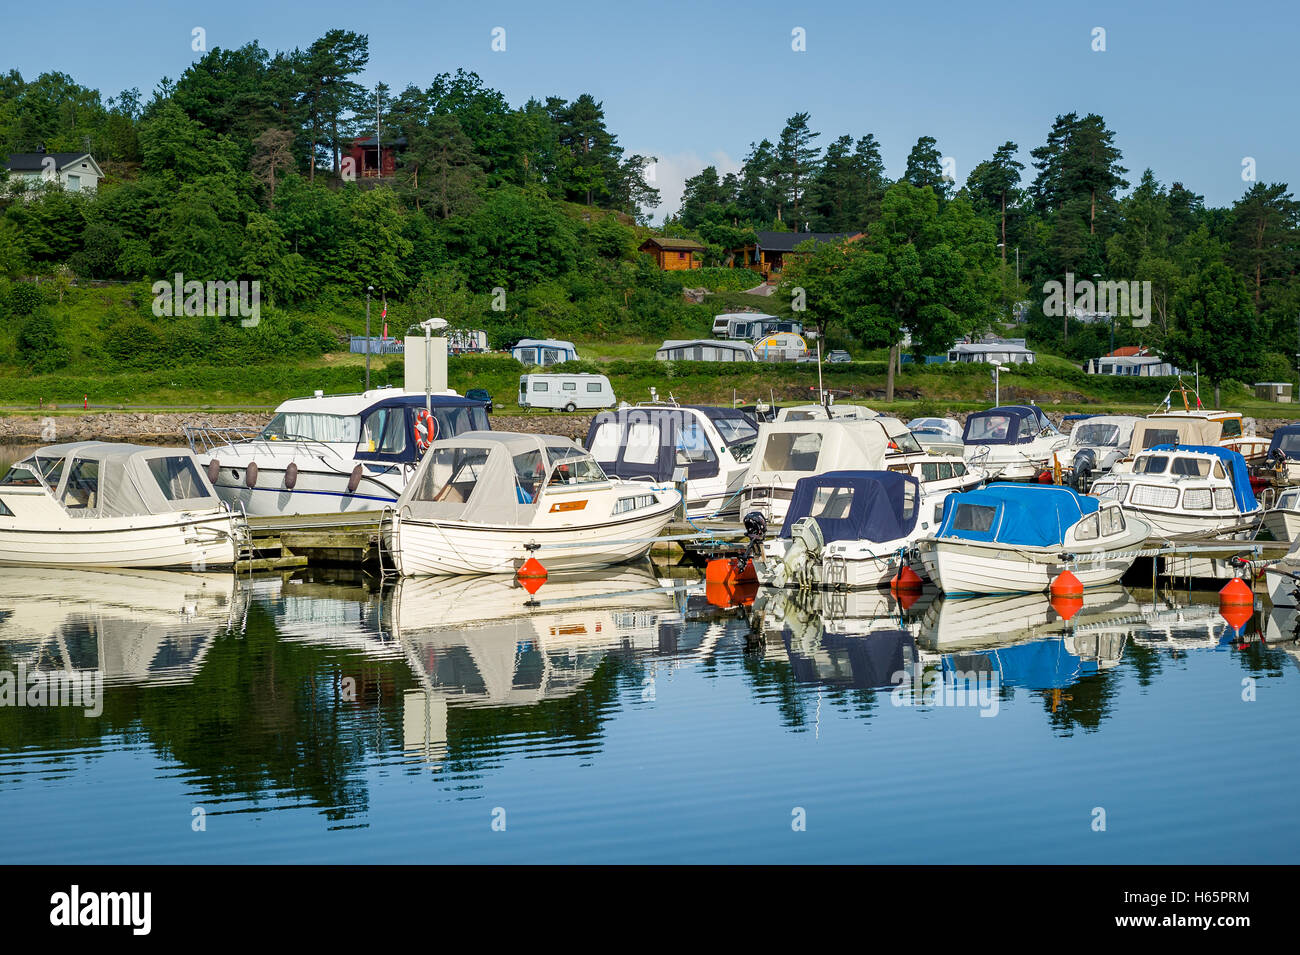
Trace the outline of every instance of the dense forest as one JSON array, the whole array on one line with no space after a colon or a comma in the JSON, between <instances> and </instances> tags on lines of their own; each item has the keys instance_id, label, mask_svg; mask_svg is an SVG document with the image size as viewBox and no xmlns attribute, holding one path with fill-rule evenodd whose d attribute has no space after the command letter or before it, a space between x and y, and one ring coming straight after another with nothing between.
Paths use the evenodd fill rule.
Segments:
<instances>
[{"instance_id":1,"label":"dense forest","mask_svg":"<svg viewBox=\"0 0 1300 955\"><path fill-rule=\"evenodd\" d=\"M683 282L725 290L743 289L758 279L731 267L760 230L843 232L856 240L808 247L786 270L770 309L801 311L832 340L867 348L896 346L907 333L917 354L942 350L956 337L1004 327L1016 315L1034 345L1080 360L1106 352L1111 327L1044 313L1043 284L1072 273L1082 279L1151 282L1150 327L1115 321L1115 344L1143 344L1216 380L1292 379L1300 301L1300 209L1285 183L1243 182L1243 195L1228 209L1211 208L1183 182L1162 183L1150 169L1133 177L1103 117L1070 113L1056 117L1025 168L1018 144L1006 141L956 185L936 139L925 135L912 147L901 179L888 179L879 143L870 132L822 140L807 112L792 116L776 136L753 143L737 173L707 167L687 181L682 208L662 222L662 232L702 242L704 269L686 275L661 273L636 249L659 202L648 156L626 155L593 95L549 96L514 106L473 72L436 74L425 88L365 88L356 80L369 61L367 36L333 29L305 48L271 53L257 44L206 52L176 80L163 78L147 98L134 88L107 99L62 73L0 75L0 153L89 151L107 174L96 195L76 194L51 185L24 195L15 177L0 197L0 364L46 371L77 362L168 363L222 357L234 363L337 347L313 316L354 312L368 285L401 321L439 313L454 323L488 328L496 347L527 333L629 340L707 332L710 307L683 301ZM267 322L252 332L209 319L161 324L150 314L149 282L179 273L192 280L258 280ZM122 283L132 293L106 307L95 343L69 346L58 314L73 286L90 282ZM374 134L377 122L384 142L399 144L394 177L376 182L350 176L345 157L355 138Z\"/></svg>"}]
</instances>

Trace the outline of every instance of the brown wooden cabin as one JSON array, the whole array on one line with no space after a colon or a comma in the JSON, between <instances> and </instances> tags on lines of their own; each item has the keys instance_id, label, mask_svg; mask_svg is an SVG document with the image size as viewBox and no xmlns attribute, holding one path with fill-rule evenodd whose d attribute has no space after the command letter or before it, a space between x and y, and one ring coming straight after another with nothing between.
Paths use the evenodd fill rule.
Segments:
<instances>
[{"instance_id":1,"label":"brown wooden cabin","mask_svg":"<svg viewBox=\"0 0 1300 955\"><path fill-rule=\"evenodd\" d=\"M353 160L353 171L357 179L370 178L388 178L395 175L397 152L407 144L405 138L397 137L391 140L385 139L377 148L375 136L356 138L348 150L348 157Z\"/></svg>"},{"instance_id":2,"label":"brown wooden cabin","mask_svg":"<svg viewBox=\"0 0 1300 955\"><path fill-rule=\"evenodd\" d=\"M802 255L794 251L795 247L810 240L817 243L845 241L857 241L864 233L788 232L762 231L756 233L757 247L747 245L742 248L731 250L735 264L757 271L767 280L781 272L786 258Z\"/></svg>"},{"instance_id":3,"label":"brown wooden cabin","mask_svg":"<svg viewBox=\"0 0 1300 955\"><path fill-rule=\"evenodd\" d=\"M665 237L650 237L639 247L639 251L653 255L660 270L685 270L701 268L703 263L695 257L694 252L704 252L704 246L691 240Z\"/></svg>"}]
</instances>

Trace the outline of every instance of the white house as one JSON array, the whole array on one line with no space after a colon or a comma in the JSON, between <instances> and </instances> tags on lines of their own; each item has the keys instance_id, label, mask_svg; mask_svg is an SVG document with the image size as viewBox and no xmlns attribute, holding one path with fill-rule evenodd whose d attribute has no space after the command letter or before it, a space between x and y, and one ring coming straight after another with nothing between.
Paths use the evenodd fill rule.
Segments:
<instances>
[{"instance_id":1,"label":"white house","mask_svg":"<svg viewBox=\"0 0 1300 955\"><path fill-rule=\"evenodd\" d=\"M1084 371L1089 374L1148 377L1155 376L1174 376L1181 373L1172 363L1152 354L1143 346L1124 346L1111 353L1088 361L1084 366Z\"/></svg>"},{"instance_id":2,"label":"white house","mask_svg":"<svg viewBox=\"0 0 1300 955\"><path fill-rule=\"evenodd\" d=\"M20 185L24 190L31 191L48 182L58 182L65 191L95 193L104 173L92 156L84 152L69 152L47 153L42 150L34 153L13 153L7 157L5 164L11 186Z\"/></svg>"}]
</instances>

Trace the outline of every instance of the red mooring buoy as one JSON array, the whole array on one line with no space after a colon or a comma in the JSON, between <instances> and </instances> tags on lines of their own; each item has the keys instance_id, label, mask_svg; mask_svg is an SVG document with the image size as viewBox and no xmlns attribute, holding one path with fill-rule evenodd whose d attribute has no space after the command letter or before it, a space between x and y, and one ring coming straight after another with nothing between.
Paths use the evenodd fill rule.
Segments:
<instances>
[{"instance_id":1,"label":"red mooring buoy","mask_svg":"<svg viewBox=\"0 0 1300 955\"><path fill-rule=\"evenodd\" d=\"M1242 606L1253 607L1254 597L1252 589L1240 578L1233 578L1219 591L1220 606Z\"/></svg>"},{"instance_id":2,"label":"red mooring buoy","mask_svg":"<svg viewBox=\"0 0 1300 955\"><path fill-rule=\"evenodd\" d=\"M705 578L706 583L725 584L734 584L738 582L757 581L757 573L752 560L748 561L743 572L737 573L736 567L737 563L736 558L717 558L707 562Z\"/></svg>"},{"instance_id":3,"label":"red mooring buoy","mask_svg":"<svg viewBox=\"0 0 1300 955\"><path fill-rule=\"evenodd\" d=\"M1084 590L1082 582L1068 569L1061 572L1052 582L1050 586L1050 593L1052 597L1074 598L1082 598Z\"/></svg>"},{"instance_id":4,"label":"red mooring buoy","mask_svg":"<svg viewBox=\"0 0 1300 955\"><path fill-rule=\"evenodd\" d=\"M898 573L891 579L890 586L891 592L897 593L902 592L913 592L923 589L923 582L920 576L904 563Z\"/></svg>"}]
</instances>

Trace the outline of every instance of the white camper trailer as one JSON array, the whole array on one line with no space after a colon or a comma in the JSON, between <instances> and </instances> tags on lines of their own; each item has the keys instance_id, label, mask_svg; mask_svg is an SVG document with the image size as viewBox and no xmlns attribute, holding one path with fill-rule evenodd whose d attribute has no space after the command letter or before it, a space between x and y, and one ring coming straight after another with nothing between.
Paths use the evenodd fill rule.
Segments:
<instances>
[{"instance_id":1,"label":"white camper trailer","mask_svg":"<svg viewBox=\"0 0 1300 955\"><path fill-rule=\"evenodd\" d=\"M521 408L541 408L573 412L580 409L600 409L613 407L617 400L607 376L587 373L562 374L557 372L520 375L519 404Z\"/></svg>"}]
</instances>

